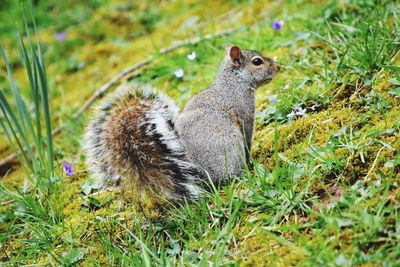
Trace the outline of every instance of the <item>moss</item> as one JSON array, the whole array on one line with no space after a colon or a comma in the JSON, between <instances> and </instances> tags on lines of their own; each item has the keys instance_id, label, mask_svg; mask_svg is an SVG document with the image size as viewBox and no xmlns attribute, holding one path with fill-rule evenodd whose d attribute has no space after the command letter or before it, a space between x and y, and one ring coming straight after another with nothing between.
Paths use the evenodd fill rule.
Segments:
<instances>
[{"instance_id":1,"label":"moss","mask_svg":"<svg viewBox=\"0 0 400 267\"><path fill-rule=\"evenodd\" d=\"M270 36L264 40L285 38L283 33L274 33L266 26L270 19L296 13L300 7L292 4L282 5L276 1L244 3L234 5L221 2L203 2L192 0L185 6L180 6L180 2L161 2L156 8L163 11L159 23L154 23L145 18L140 21L133 19L127 11L120 12L113 5L99 8L91 19L78 27L73 25L67 29L69 41L79 43L71 49L57 50L65 44L55 44L54 29L49 28L39 32L41 41L55 60L48 62L55 125L69 120L69 116L101 85L123 68L143 59L176 40L225 29L254 24L251 29L196 47L204 50L204 54L194 66L187 65L187 80L176 81L164 73L182 63L172 60L190 53L194 47L184 47L164 56L158 56L154 62L140 72L142 76L151 75L150 81L163 92L178 100L181 107L191 95L208 85L215 74L220 56L215 50L233 40L251 48L257 43L271 57L277 56L279 61L292 62L294 48L287 45L278 47L282 42L271 42L273 46L267 47L253 39L261 33ZM330 250L334 258L338 251L350 256L357 247L357 233L352 229L339 229L321 219L318 208L324 208L341 197L344 193L337 193L336 183L353 183L358 180L374 181L379 177L398 181L400 174L383 165L400 151L399 130L400 99L387 94L393 87L388 81L392 77L390 72L382 71L372 89L386 98L391 108L382 112L373 112L363 121L359 118L368 112L360 103L360 99L370 92L371 86L339 85L331 96L332 101L323 109L292 122L278 125L279 139L279 152L292 161L313 160L307 158L310 146L320 147L325 146L333 134L347 124L362 132L357 138L368 145L352 152L344 146L322 156L324 160L331 160L335 157L344 162L339 171L318 170L313 174L323 178L312 180L312 188L308 193L313 197L318 197L321 205L313 207L315 212L311 212L304 218L295 211L289 212L280 226L285 225L285 230L266 232L260 226L248 222L255 218L262 221L262 216L250 208L240 213L240 222L233 228L234 240L227 243L229 259L238 259L241 265L250 266L276 265L281 266L305 264L312 254L314 260ZM90 205L89 198L82 193L81 184L88 179L83 162L75 165L77 174L70 177L64 177L64 189L59 197L64 203L57 203L57 208L63 206L63 224L52 232L55 237L53 241L54 253L57 258L72 247L85 249L85 258L78 263L82 266L119 264L118 259L108 257L112 248L126 248L124 240L129 238L127 231L139 226L146 234L148 222L157 221L166 222L164 215L147 196L138 208L135 192L130 188L91 195L97 201L95 205ZM257 106L260 111L267 106L266 97L277 92L292 77L303 77L309 73L318 73L322 70L317 64L296 69L287 68L275 81L257 91ZM271 160L274 150L274 125L258 125L252 150L254 158L272 169L274 164ZM80 148L68 148L72 144L64 141L76 135L78 145L84 122L80 121L56 138L61 152L77 161L80 156ZM185 243L185 249L200 252L212 248L213 237L210 231ZM23 184L24 172L17 168L1 180L8 189ZM7 251L22 251L26 244L20 240L9 239L3 246ZM387 199L388 206L398 203L399 188L390 188ZM369 145L369 134L394 127L395 133L375 136L375 141ZM302 190L309 180L309 176L303 175L296 181L295 194ZM360 206L367 208L377 205L384 195L380 193ZM25 90L27 85L23 71L18 64L15 76ZM46 251L41 251L31 263L48 263ZM58 58L61 54L67 60L84 63L83 67L71 67ZM0 158L10 152L4 139L0 137ZM294 34L299 29L292 21L288 21L283 30ZM310 13L320 10L320 1L310 1L316 4L308 9ZM146 4L138 4L138 13L149 8ZM322 88L313 85L306 90L317 91ZM306 43L297 49L302 51L311 45ZM299 51L295 51L295 60L303 56ZM394 150L383 147L382 142L389 144ZM311 225L301 229L290 225ZM327 223L326 227L317 228L323 223ZM140 220L144 217L149 219L144 223ZM150 13L158 17L157 10ZM115 223L119 218L124 224ZM4 224L0 224L0 230L4 230ZM361 151L365 162L361 161Z\"/></svg>"},{"instance_id":2,"label":"moss","mask_svg":"<svg viewBox=\"0 0 400 267\"><path fill-rule=\"evenodd\" d=\"M333 99L327 109L309 115L305 118L300 118L290 123L279 125L277 129L278 133L278 144L279 152L288 157L295 158L303 154L311 144L317 147L326 145L330 137L344 126L349 126L362 132L371 132L393 128L399 120L399 108L400 102L398 98L391 97L387 93L392 86L387 82L390 76L390 72L384 71L380 76L374 87L343 85L336 90ZM356 179L367 174L381 146L378 144L372 144L362 153L367 154L366 164L360 160L360 150L354 154L350 155L346 149L338 149L335 153L338 158L343 158L347 159L347 164L344 172L346 176L354 177L356 174ZM266 126L260 125L256 125L257 130L255 134L255 138L252 150L253 157L259 160L270 167L273 166L272 158L274 147L274 138L275 126L271 124ZM360 116L366 114L365 107L361 105L359 99L369 93L372 89L376 92L381 93L388 101L391 107L389 111L384 113L375 112L368 116L366 121L361 121ZM392 158L395 154L389 149L382 150L376 163L382 163L380 159ZM397 147L399 143L394 136L390 137L384 136L380 138ZM365 134L361 137L365 140L367 138Z\"/></svg>"},{"instance_id":3,"label":"moss","mask_svg":"<svg viewBox=\"0 0 400 267\"><path fill-rule=\"evenodd\" d=\"M311 114L305 118L301 118L291 123L284 124L278 127L279 136L278 141L279 152L281 152L285 155L291 155L293 151L303 151L308 148L306 144L312 144L318 147L326 144L332 134L340 130L344 125L354 123L357 119L357 113L348 108L338 110L329 109L315 114ZM253 156L258 159L263 163L273 164L269 161L273 153L274 145L274 133L275 129L273 125L269 125L263 128L263 127L258 126L259 130L255 133L255 138L252 150Z\"/></svg>"},{"instance_id":4,"label":"moss","mask_svg":"<svg viewBox=\"0 0 400 267\"><path fill-rule=\"evenodd\" d=\"M299 261L307 258L307 252L301 248L296 246L284 245L276 240L282 239L287 240L291 238L286 235L282 236L273 232L267 234L262 230L257 227L242 237L238 241L240 252L239 257L241 266L267 266L271 265L282 266L295 266ZM270 236L275 236L276 234L278 238L273 238ZM289 245L290 241L288 241Z\"/></svg>"}]
</instances>

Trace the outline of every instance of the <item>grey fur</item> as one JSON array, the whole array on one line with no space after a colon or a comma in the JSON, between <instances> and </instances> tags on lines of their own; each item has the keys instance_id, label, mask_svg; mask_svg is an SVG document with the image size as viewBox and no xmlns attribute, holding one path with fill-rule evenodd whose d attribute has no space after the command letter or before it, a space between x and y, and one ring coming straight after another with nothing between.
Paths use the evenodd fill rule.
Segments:
<instances>
[{"instance_id":1,"label":"grey fur","mask_svg":"<svg viewBox=\"0 0 400 267\"><path fill-rule=\"evenodd\" d=\"M249 159L253 130L255 106L255 92L256 88L270 81L279 70L279 64L255 51L241 51L237 46L230 46L214 82L209 88L201 92L189 101L180 115L175 105L170 101L153 90L142 86L128 86L118 91L101 105L96 118L87 126L84 142L91 173L103 183L108 184L125 179L134 181L140 188L148 189L157 194L170 200L195 199L201 194L199 177L205 179L208 174L214 182L224 182L240 175ZM263 60L261 65L253 63L255 58ZM140 106L132 103L146 103Z\"/></svg>"},{"instance_id":2,"label":"grey fur","mask_svg":"<svg viewBox=\"0 0 400 267\"><path fill-rule=\"evenodd\" d=\"M208 88L192 98L187 104L175 123L181 140L184 145L190 159L193 163L206 171L215 182L227 181L234 176L239 176L245 167L245 161L250 159L248 155L250 150L253 131L255 107L255 92L256 88L268 82L275 76L279 69L279 65L259 52L251 51L241 51L240 64L233 64L229 54L231 47L227 47L228 53L213 84ZM252 66L251 60L257 56L263 59L266 65L259 67ZM235 126L230 118L232 113L238 115L240 127Z\"/></svg>"}]
</instances>

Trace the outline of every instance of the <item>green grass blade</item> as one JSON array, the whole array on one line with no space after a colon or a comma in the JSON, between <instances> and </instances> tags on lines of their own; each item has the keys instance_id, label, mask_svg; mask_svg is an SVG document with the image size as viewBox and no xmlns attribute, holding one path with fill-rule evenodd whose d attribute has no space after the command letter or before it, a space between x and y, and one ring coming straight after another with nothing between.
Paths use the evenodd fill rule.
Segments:
<instances>
[{"instance_id":1,"label":"green grass blade","mask_svg":"<svg viewBox=\"0 0 400 267\"><path fill-rule=\"evenodd\" d=\"M0 104L0 109L1 109L14 138L17 145L21 151L21 154L18 150L14 143L14 141L10 134L10 133L3 121L3 120L0 116L0 125L8 140L13 150L16 153L17 157L25 171L28 173L27 170L27 166L31 167L29 163L29 160L26 154L24 153L22 144L21 144L19 139L17 137L13 128L9 121L1 103ZM0 94L2 94L1 91Z\"/></svg>"},{"instance_id":2,"label":"green grass blade","mask_svg":"<svg viewBox=\"0 0 400 267\"><path fill-rule=\"evenodd\" d=\"M39 40L38 36L38 32L36 22L34 18L35 18L34 10L32 0L29 2L29 6L30 14L34 28L36 43L38 51L38 57L42 66L44 66L44 63L43 56L40 44L38 40ZM43 72L45 77L47 77L46 71L43 67Z\"/></svg>"},{"instance_id":3,"label":"green grass blade","mask_svg":"<svg viewBox=\"0 0 400 267\"><path fill-rule=\"evenodd\" d=\"M29 141L26 136L22 129L22 128L15 115L4 96L0 91L0 101L2 110L5 117L9 125L10 129L12 129L14 137L18 140L19 140L18 135L22 140L22 142L24 145L23 147L21 144L20 149L23 154L26 149L31 158L31 161L33 165L33 169L37 170L37 162L33 152L30 146ZM13 126L12 125L16 126L15 127L15 131Z\"/></svg>"},{"instance_id":4,"label":"green grass blade","mask_svg":"<svg viewBox=\"0 0 400 267\"><path fill-rule=\"evenodd\" d=\"M51 172L53 172L53 147L52 136L51 123L49 103L48 96L47 82L44 71L44 68L39 61L36 55L37 54L33 54L33 60L36 67L36 71L38 72L40 89L41 95L42 106L44 114L45 126L47 145L47 158L48 162Z\"/></svg>"},{"instance_id":5,"label":"green grass blade","mask_svg":"<svg viewBox=\"0 0 400 267\"><path fill-rule=\"evenodd\" d=\"M29 42L31 49L31 55L34 67L34 72L37 76L37 80L39 84L38 88L39 88L40 95L44 117L46 137L47 157L47 162L50 166L50 171L53 172L53 148L52 135L50 113L49 103L48 96L48 88L46 72L44 66L44 62L40 44L38 40L36 23L34 17L32 4L30 1L30 8L31 18L34 25L34 29L37 49L37 54L32 47L34 47L32 39L30 35L24 7L22 7L24 23Z\"/></svg>"},{"instance_id":6,"label":"green grass blade","mask_svg":"<svg viewBox=\"0 0 400 267\"><path fill-rule=\"evenodd\" d=\"M16 128L19 135L23 141L26 149L30 153L31 160L34 165L34 169L37 169L39 163L35 157L33 152L30 146L30 142L27 134L28 130L32 136L33 140L36 145L37 141L34 137L35 136L30 116L28 114L25 104L22 99L20 95L14 80L10 66L6 55L1 45L0 46L0 52L2 56L5 63L6 68L8 75L9 81L11 85L17 109L21 119L21 123L18 123L17 117L14 113L3 95L5 101L3 101L5 109L10 116Z\"/></svg>"},{"instance_id":7,"label":"green grass blade","mask_svg":"<svg viewBox=\"0 0 400 267\"><path fill-rule=\"evenodd\" d=\"M16 85L13 77L11 68L9 64L8 59L4 51L2 46L0 46L0 54L1 54L5 64L8 77L12 90L14 98L15 103L18 110L18 112L21 116L23 114L22 107L22 103L21 105L22 100L17 89L17 87ZM21 126L24 131L22 132L26 132L26 128L24 123L22 121Z\"/></svg>"},{"instance_id":8,"label":"green grass blade","mask_svg":"<svg viewBox=\"0 0 400 267\"><path fill-rule=\"evenodd\" d=\"M36 84L38 83L34 81L34 76L32 75L32 71L30 61L21 37L20 38L20 43L25 66L29 79L31 89L33 93L35 109L34 111L35 115L36 127L36 133L34 129L34 124L32 120L28 114L24 114L23 118L25 118L29 131L32 140L35 146L41 166L45 166L45 160L43 155L42 148L43 147L40 120L40 110L39 101L37 101L38 93Z\"/></svg>"},{"instance_id":9,"label":"green grass blade","mask_svg":"<svg viewBox=\"0 0 400 267\"><path fill-rule=\"evenodd\" d=\"M38 142L36 145L37 150L40 159L43 159L43 154L42 149L43 145L42 138L42 132L40 116L40 102L39 104L40 97L38 89L37 75L36 72L32 71L31 63L24 43L20 34L19 36L19 41L22 54L24 61L25 68L27 72L30 84L31 89L33 94L34 100L35 112L34 110L35 115L36 131L36 138Z\"/></svg>"}]
</instances>

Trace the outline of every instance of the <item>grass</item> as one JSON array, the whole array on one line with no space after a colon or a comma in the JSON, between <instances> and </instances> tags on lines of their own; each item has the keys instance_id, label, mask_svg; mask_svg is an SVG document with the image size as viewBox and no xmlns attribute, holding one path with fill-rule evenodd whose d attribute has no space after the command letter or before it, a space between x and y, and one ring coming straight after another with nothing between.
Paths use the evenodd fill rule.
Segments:
<instances>
[{"instance_id":1,"label":"grass","mask_svg":"<svg viewBox=\"0 0 400 267\"><path fill-rule=\"evenodd\" d=\"M18 113L14 112L9 103L2 92L0 92L0 105L4 119L1 123L2 128L12 147L18 152L19 160L23 167L27 170L28 175L32 173L36 175L53 176L53 149L51 129L50 112L48 96L47 80L41 48L38 42L35 48L28 30L26 17L24 12L24 20L30 47L30 54L28 54L26 46L21 36L18 36L24 64L30 84L30 87L34 105L33 111L34 115L34 119L32 119L27 108L28 104L23 100L13 76L13 72L3 48L0 45L0 52L4 61L14 98L14 102ZM38 157L33 152L33 147L37 151ZM44 124L45 133L43 133L42 124ZM30 141L35 145L31 148Z\"/></svg>"},{"instance_id":2,"label":"grass","mask_svg":"<svg viewBox=\"0 0 400 267\"><path fill-rule=\"evenodd\" d=\"M174 3L127 5L118 1L107 3L99 1L82 4L82 16L63 17L56 28L49 27L58 13L45 12L49 6L62 4L35 4L39 27L38 36L44 57L35 59L36 45L25 38L19 39L33 46L19 57L11 46L16 28L2 34L9 61L3 65L12 67L14 89L7 84L6 72L0 72L1 104L9 106L7 116L16 115L12 123L22 146L30 142L37 144L35 150L20 156L32 178L48 181L41 185L24 182L26 175L19 166L5 171L0 192L0 260L5 265L68 265L221 266L268 266L272 265L295 266L396 266L400 256L399 238L400 108L399 43L399 1L326 1L322 4L299 0L278 5L241 1L232 4L192 2L178 11ZM71 121L71 115L96 88L120 69L153 53L157 59L132 79L141 82L149 82L175 99L181 108L191 96L207 86L215 75L225 47L230 42L244 48L260 50L281 62L283 69L272 83L258 90L255 138L252 153L254 166L229 185L213 190L197 203L161 210L144 206L142 211L131 201L128 190L97 193L89 182L80 145L82 133L87 117ZM174 40L195 36L200 33L214 32L229 27L238 30L233 34L179 49L167 55L156 55L155 51ZM32 66L31 77L40 69L47 75L48 94L24 75L24 66ZM47 130L60 123L67 125L63 133L49 143ZM29 161L34 153L46 171L29 171ZM75 164L75 174L67 177L61 167L62 159ZM282 31L274 31L270 25L275 18L285 20ZM58 30L67 32L67 39L60 43L53 36ZM0 138L1 154L7 154L10 150L5 138ZM7 15L16 20L19 8L9 5ZM177 79L172 73L180 67L185 73L182 79ZM73 14L77 7L73 0L64 14ZM197 58L193 61L187 60L186 55L196 50ZM37 96L47 96L50 104L42 106L45 102ZM45 109L51 110L50 118L45 116ZM171 35L171 26L177 31Z\"/></svg>"}]
</instances>

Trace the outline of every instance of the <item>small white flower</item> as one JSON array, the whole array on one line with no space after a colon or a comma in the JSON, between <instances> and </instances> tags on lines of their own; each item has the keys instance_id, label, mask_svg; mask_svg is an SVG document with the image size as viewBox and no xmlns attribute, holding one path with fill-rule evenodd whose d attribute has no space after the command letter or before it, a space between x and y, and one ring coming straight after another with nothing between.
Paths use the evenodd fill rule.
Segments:
<instances>
[{"instance_id":1,"label":"small white flower","mask_svg":"<svg viewBox=\"0 0 400 267\"><path fill-rule=\"evenodd\" d=\"M289 120L293 118L296 114L292 111L291 113L287 114L287 117Z\"/></svg>"},{"instance_id":2,"label":"small white flower","mask_svg":"<svg viewBox=\"0 0 400 267\"><path fill-rule=\"evenodd\" d=\"M23 193L27 193L28 192L30 187L28 179L24 178L26 179L24 179L23 190L22 189Z\"/></svg>"},{"instance_id":3,"label":"small white flower","mask_svg":"<svg viewBox=\"0 0 400 267\"><path fill-rule=\"evenodd\" d=\"M188 60L192 61L193 60L196 58L196 53L194 50L192 53L187 55Z\"/></svg>"},{"instance_id":4,"label":"small white flower","mask_svg":"<svg viewBox=\"0 0 400 267\"><path fill-rule=\"evenodd\" d=\"M272 58L276 63L278 61L278 57L276 56L272 57Z\"/></svg>"},{"instance_id":5,"label":"small white flower","mask_svg":"<svg viewBox=\"0 0 400 267\"><path fill-rule=\"evenodd\" d=\"M176 69L174 73L174 74L176 77L177 78L181 78L184 76L184 72L183 69L179 68L181 69Z\"/></svg>"},{"instance_id":6,"label":"small white flower","mask_svg":"<svg viewBox=\"0 0 400 267\"><path fill-rule=\"evenodd\" d=\"M307 116L306 111L308 111L304 108L303 110L301 107L299 107L296 112L295 114L299 116L305 117Z\"/></svg>"},{"instance_id":7,"label":"small white flower","mask_svg":"<svg viewBox=\"0 0 400 267\"><path fill-rule=\"evenodd\" d=\"M284 85L283 89L285 90L289 89L290 85L289 83L288 83Z\"/></svg>"},{"instance_id":8,"label":"small white flower","mask_svg":"<svg viewBox=\"0 0 400 267\"><path fill-rule=\"evenodd\" d=\"M336 264L340 266L345 266L349 265L349 260L347 259L346 258L343 254L341 254L337 257L336 262Z\"/></svg>"}]
</instances>

